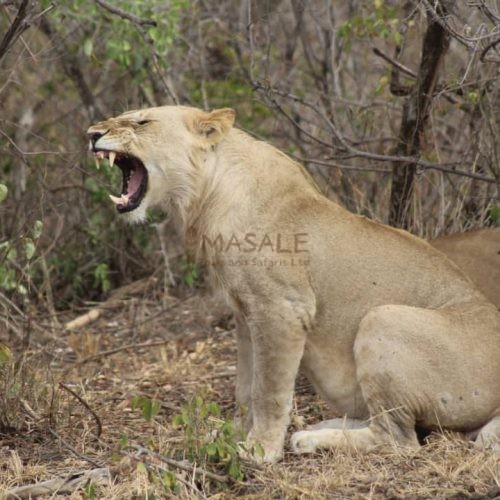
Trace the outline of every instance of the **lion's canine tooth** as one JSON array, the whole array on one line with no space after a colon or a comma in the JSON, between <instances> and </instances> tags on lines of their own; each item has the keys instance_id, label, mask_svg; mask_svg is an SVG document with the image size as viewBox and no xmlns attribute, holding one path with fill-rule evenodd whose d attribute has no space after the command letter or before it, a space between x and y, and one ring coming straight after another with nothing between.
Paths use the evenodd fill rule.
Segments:
<instances>
[{"instance_id":1,"label":"lion's canine tooth","mask_svg":"<svg viewBox=\"0 0 500 500\"><path fill-rule=\"evenodd\" d=\"M95 164L97 169L99 170L100 166L100 160L98 156L96 154L94 158L95 160Z\"/></svg>"},{"instance_id":2,"label":"lion's canine tooth","mask_svg":"<svg viewBox=\"0 0 500 500\"><path fill-rule=\"evenodd\" d=\"M111 168L114 164L115 159L116 157L116 153L112 151L110 152L109 153L109 162Z\"/></svg>"},{"instance_id":3,"label":"lion's canine tooth","mask_svg":"<svg viewBox=\"0 0 500 500\"><path fill-rule=\"evenodd\" d=\"M127 206L129 202L129 198L128 195L122 194L121 197L121 201L125 207L126 206Z\"/></svg>"},{"instance_id":4,"label":"lion's canine tooth","mask_svg":"<svg viewBox=\"0 0 500 500\"><path fill-rule=\"evenodd\" d=\"M117 205L122 203L123 202L122 198L119 198L110 194L109 197L113 203Z\"/></svg>"}]
</instances>

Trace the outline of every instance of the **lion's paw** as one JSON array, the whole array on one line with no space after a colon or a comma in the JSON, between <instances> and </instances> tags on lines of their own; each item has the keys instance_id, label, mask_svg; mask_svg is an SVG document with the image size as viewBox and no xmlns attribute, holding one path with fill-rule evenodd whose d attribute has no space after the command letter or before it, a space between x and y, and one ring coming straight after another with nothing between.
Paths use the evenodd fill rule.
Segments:
<instances>
[{"instance_id":1,"label":"lion's paw","mask_svg":"<svg viewBox=\"0 0 500 500\"><path fill-rule=\"evenodd\" d=\"M292 435L291 440L291 445L293 452L299 454L314 453L321 445L323 440L321 438L321 431L302 431L296 432Z\"/></svg>"},{"instance_id":2,"label":"lion's paw","mask_svg":"<svg viewBox=\"0 0 500 500\"><path fill-rule=\"evenodd\" d=\"M241 458L255 463L262 464L268 463L269 464L277 462L283 458L283 446L274 446L270 444L257 444L252 440L248 440L245 442L240 444L238 452Z\"/></svg>"}]
</instances>

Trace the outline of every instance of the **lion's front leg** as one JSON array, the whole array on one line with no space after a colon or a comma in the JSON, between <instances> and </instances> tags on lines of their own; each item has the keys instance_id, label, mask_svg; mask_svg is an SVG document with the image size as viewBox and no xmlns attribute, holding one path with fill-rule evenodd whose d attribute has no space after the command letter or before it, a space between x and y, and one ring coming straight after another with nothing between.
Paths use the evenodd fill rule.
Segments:
<instances>
[{"instance_id":1,"label":"lion's front leg","mask_svg":"<svg viewBox=\"0 0 500 500\"><path fill-rule=\"evenodd\" d=\"M249 328L244 317L240 314L236 314L236 332L235 332L237 347L237 362L236 385L235 395L236 401L236 408L235 423L238 428L246 434L251 429L253 420L252 415L251 393L253 374L253 353L251 336Z\"/></svg>"},{"instance_id":2,"label":"lion's front leg","mask_svg":"<svg viewBox=\"0 0 500 500\"><path fill-rule=\"evenodd\" d=\"M247 439L248 447L258 442L264 449L263 461L274 462L280 459L283 454L284 441L292 404L294 385L300 362L303 354L306 332L300 321L286 320L282 317L278 319L268 318L251 322L250 327L252 338L253 360L253 376L251 390L251 398L253 423Z\"/></svg>"}]
</instances>

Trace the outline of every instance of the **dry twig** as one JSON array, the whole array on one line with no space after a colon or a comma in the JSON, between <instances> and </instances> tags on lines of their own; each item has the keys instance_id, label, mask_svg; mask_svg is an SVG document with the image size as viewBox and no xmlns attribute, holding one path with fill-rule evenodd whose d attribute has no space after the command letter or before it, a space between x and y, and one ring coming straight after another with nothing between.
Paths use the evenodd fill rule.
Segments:
<instances>
[{"instance_id":1,"label":"dry twig","mask_svg":"<svg viewBox=\"0 0 500 500\"><path fill-rule=\"evenodd\" d=\"M58 383L60 387L65 390L73 396L90 412L96 423L97 428L96 437L99 438L102 433L102 425L100 419L96 413L83 398L70 388L61 382Z\"/></svg>"},{"instance_id":2,"label":"dry twig","mask_svg":"<svg viewBox=\"0 0 500 500\"><path fill-rule=\"evenodd\" d=\"M94 0L97 4L109 12L133 23L140 26L157 26L157 22L153 20L143 19L116 6L109 3L105 0Z\"/></svg>"},{"instance_id":3,"label":"dry twig","mask_svg":"<svg viewBox=\"0 0 500 500\"><path fill-rule=\"evenodd\" d=\"M163 345L169 342L169 340L160 340L162 341L146 342L142 343L130 344L98 353L94 355L85 358L77 362L76 364L81 365L98 359L103 357L107 357L120 352L131 349L136 349L152 347Z\"/></svg>"},{"instance_id":4,"label":"dry twig","mask_svg":"<svg viewBox=\"0 0 500 500\"><path fill-rule=\"evenodd\" d=\"M185 462L181 462L159 454L139 445L130 444L129 447L137 451L139 455L146 455L181 470L192 473L199 476L204 476L210 479L223 483L227 483L231 481L231 477L226 475L222 475L210 472L202 468L198 465L193 465Z\"/></svg>"},{"instance_id":5,"label":"dry twig","mask_svg":"<svg viewBox=\"0 0 500 500\"><path fill-rule=\"evenodd\" d=\"M20 486L7 491L6 495L6 499L32 498L44 495L50 495L71 493L85 486L90 482L97 484L108 484L111 478L109 469L100 467L89 471L79 471L71 474L64 478L60 477L29 485Z\"/></svg>"}]
</instances>

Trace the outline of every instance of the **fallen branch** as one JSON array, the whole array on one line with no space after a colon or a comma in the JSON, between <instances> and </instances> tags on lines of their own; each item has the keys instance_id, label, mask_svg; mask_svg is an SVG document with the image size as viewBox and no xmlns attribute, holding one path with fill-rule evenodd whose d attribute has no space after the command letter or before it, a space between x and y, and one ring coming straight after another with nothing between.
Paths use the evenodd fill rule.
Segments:
<instances>
[{"instance_id":1,"label":"fallen branch","mask_svg":"<svg viewBox=\"0 0 500 500\"><path fill-rule=\"evenodd\" d=\"M192 473L199 476L203 476L216 481L224 483L231 481L231 477L226 475L222 475L210 472L197 465L193 465L185 462L181 462L159 454L139 445L130 444L128 447L137 451L139 455L148 455L166 464L181 470Z\"/></svg>"},{"instance_id":2,"label":"fallen branch","mask_svg":"<svg viewBox=\"0 0 500 500\"><path fill-rule=\"evenodd\" d=\"M150 278L139 280L119 288L112 293L109 299L85 313L70 321L65 324L65 329L70 330L75 330L83 327L97 320L105 310L108 310L119 306L122 300L127 296L140 294L146 291L150 285L156 283L156 278L150 276Z\"/></svg>"},{"instance_id":3,"label":"fallen branch","mask_svg":"<svg viewBox=\"0 0 500 500\"><path fill-rule=\"evenodd\" d=\"M162 340L160 341L148 342L131 344L127 344L127 345L101 352L83 359L75 363L79 365L84 364L98 359L103 357L107 357L120 352L131 349L135 349L153 347L163 345L169 342L169 340Z\"/></svg>"},{"instance_id":4,"label":"fallen branch","mask_svg":"<svg viewBox=\"0 0 500 500\"><path fill-rule=\"evenodd\" d=\"M170 470L158 464L154 464L149 462L140 460L139 456L130 454L125 451L120 451L121 455L138 462L142 464L148 471L153 470L155 471L166 472ZM196 497L201 499L206 500L206 497L199 491L194 482L190 482L182 478L183 477L176 476L175 479L184 485L187 489L192 491Z\"/></svg>"},{"instance_id":5,"label":"fallen branch","mask_svg":"<svg viewBox=\"0 0 500 500\"><path fill-rule=\"evenodd\" d=\"M61 382L58 383L60 387L65 390L78 400L90 413L96 422L97 430L96 435L98 439L102 433L102 425L100 419L93 409L89 405L85 400L74 391L70 388Z\"/></svg>"},{"instance_id":6,"label":"fallen branch","mask_svg":"<svg viewBox=\"0 0 500 500\"><path fill-rule=\"evenodd\" d=\"M84 314L79 316L73 320L70 321L65 324L65 329L71 330L75 330L95 321L99 318L103 311L103 309L96 307Z\"/></svg>"},{"instance_id":7,"label":"fallen branch","mask_svg":"<svg viewBox=\"0 0 500 500\"><path fill-rule=\"evenodd\" d=\"M108 468L97 468L92 470L73 473L64 478L60 477L45 481L28 485L20 486L7 491L6 496L7 499L31 498L43 495L65 494L71 493L85 486L90 482L97 484L108 484L111 478L110 472Z\"/></svg>"},{"instance_id":8,"label":"fallen branch","mask_svg":"<svg viewBox=\"0 0 500 500\"><path fill-rule=\"evenodd\" d=\"M61 444L71 452L78 458L87 462L98 468L102 468L102 464L98 463L93 459L79 452L72 446L68 443L53 429L50 426L48 429L51 435L59 440ZM40 421L41 417L32 409L28 402L22 399L20 401L24 409L29 416L35 421Z\"/></svg>"}]
</instances>

